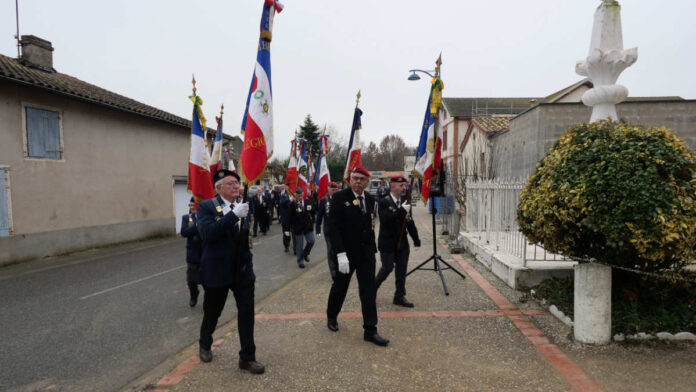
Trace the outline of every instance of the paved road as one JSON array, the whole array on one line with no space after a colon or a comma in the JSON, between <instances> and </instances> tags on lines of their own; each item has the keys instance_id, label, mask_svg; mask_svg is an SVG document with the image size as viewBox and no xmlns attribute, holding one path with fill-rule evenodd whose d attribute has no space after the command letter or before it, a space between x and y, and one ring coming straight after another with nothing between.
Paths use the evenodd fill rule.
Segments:
<instances>
[{"instance_id":1,"label":"paved road","mask_svg":"<svg viewBox=\"0 0 696 392\"><path fill-rule=\"evenodd\" d=\"M0 353L0 391L108 391L117 390L177 352L197 341L202 311L201 304L192 309L188 305L188 290L185 283L185 244L182 238L168 239L132 244L14 266L0 269L0 339L3 343ZM280 225L274 223L268 236L254 238L254 262L257 276L256 301L261 300L305 271L297 268L293 255L282 252ZM319 238L312 253L311 267L325 268L325 243ZM234 301L229 301L219 326L235 316Z\"/></svg>"}]
</instances>

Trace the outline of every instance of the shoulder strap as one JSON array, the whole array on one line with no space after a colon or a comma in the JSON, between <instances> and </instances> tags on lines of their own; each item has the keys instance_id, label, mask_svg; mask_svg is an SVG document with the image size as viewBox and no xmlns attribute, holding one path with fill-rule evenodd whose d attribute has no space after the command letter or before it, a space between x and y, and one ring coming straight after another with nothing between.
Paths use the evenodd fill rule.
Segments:
<instances>
[{"instance_id":1,"label":"shoulder strap","mask_svg":"<svg viewBox=\"0 0 696 392\"><path fill-rule=\"evenodd\" d=\"M215 207L216 211L219 216L221 216L223 215L222 210L222 208L217 198L218 197L215 197L211 199Z\"/></svg>"}]
</instances>

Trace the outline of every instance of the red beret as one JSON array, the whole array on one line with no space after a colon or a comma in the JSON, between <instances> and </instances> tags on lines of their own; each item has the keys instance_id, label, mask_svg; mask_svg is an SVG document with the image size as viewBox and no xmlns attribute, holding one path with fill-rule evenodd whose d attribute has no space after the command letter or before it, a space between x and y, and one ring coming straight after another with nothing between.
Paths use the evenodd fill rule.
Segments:
<instances>
[{"instance_id":1,"label":"red beret","mask_svg":"<svg viewBox=\"0 0 696 392\"><path fill-rule=\"evenodd\" d=\"M328 186L332 188L338 188L338 183L334 182L330 182Z\"/></svg>"},{"instance_id":2,"label":"red beret","mask_svg":"<svg viewBox=\"0 0 696 392\"><path fill-rule=\"evenodd\" d=\"M369 177L371 176L369 171L365 168L361 166L359 166L353 169L353 173L358 173L366 176Z\"/></svg>"},{"instance_id":3,"label":"red beret","mask_svg":"<svg viewBox=\"0 0 696 392\"><path fill-rule=\"evenodd\" d=\"M401 176L394 176L390 178L390 182L395 183L406 183L407 181L407 179L405 177Z\"/></svg>"}]
</instances>

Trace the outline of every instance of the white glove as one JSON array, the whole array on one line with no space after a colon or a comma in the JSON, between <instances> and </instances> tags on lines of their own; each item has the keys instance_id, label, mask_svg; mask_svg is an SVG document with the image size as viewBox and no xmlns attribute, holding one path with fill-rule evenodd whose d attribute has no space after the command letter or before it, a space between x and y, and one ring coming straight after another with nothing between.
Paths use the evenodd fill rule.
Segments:
<instances>
[{"instance_id":1,"label":"white glove","mask_svg":"<svg viewBox=\"0 0 696 392\"><path fill-rule=\"evenodd\" d=\"M284 235L288 237L291 236L291 232L287 231L286 232L285 230Z\"/></svg>"},{"instance_id":2,"label":"white glove","mask_svg":"<svg viewBox=\"0 0 696 392\"><path fill-rule=\"evenodd\" d=\"M246 217L248 215L249 207L247 203L240 203L235 205L232 211L238 218L242 219Z\"/></svg>"},{"instance_id":3,"label":"white glove","mask_svg":"<svg viewBox=\"0 0 696 392\"><path fill-rule=\"evenodd\" d=\"M401 206L404 210L408 212L410 208L410 205L407 203L403 203Z\"/></svg>"},{"instance_id":4,"label":"white glove","mask_svg":"<svg viewBox=\"0 0 696 392\"><path fill-rule=\"evenodd\" d=\"M224 215L226 215L230 212L232 211L232 210L229 204L226 204L222 207L222 211Z\"/></svg>"},{"instance_id":5,"label":"white glove","mask_svg":"<svg viewBox=\"0 0 696 392\"><path fill-rule=\"evenodd\" d=\"M317 233L316 236L318 238L322 238L322 234L321 233Z\"/></svg>"},{"instance_id":6,"label":"white glove","mask_svg":"<svg viewBox=\"0 0 696 392\"><path fill-rule=\"evenodd\" d=\"M339 272L343 273L344 274L348 274L350 270L349 263L347 256L345 252L343 252L337 254L338 267Z\"/></svg>"}]
</instances>

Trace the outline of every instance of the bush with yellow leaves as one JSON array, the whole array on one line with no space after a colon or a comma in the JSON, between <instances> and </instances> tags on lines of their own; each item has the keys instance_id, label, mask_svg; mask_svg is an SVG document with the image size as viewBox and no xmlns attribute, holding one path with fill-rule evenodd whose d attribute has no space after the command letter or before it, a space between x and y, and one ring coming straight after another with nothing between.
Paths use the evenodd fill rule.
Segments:
<instances>
[{"instance_id":1,"label":"bush with yellow leaves","mask_svg":"<svg viewBox=\"0 0 696 392\"><path fill-rule=\"evenodd\" d=\"M530 241L541 245L551 252L582 258L594 258L604 263L647 271L678 270L695 258L696 232L696 159L693 151L671 132L663 127L646 128L606 120L587 124L581 124L566 130L544 159L540 161L521 194L517 217L522 232Z\"/></svg>"}]
</instances>

